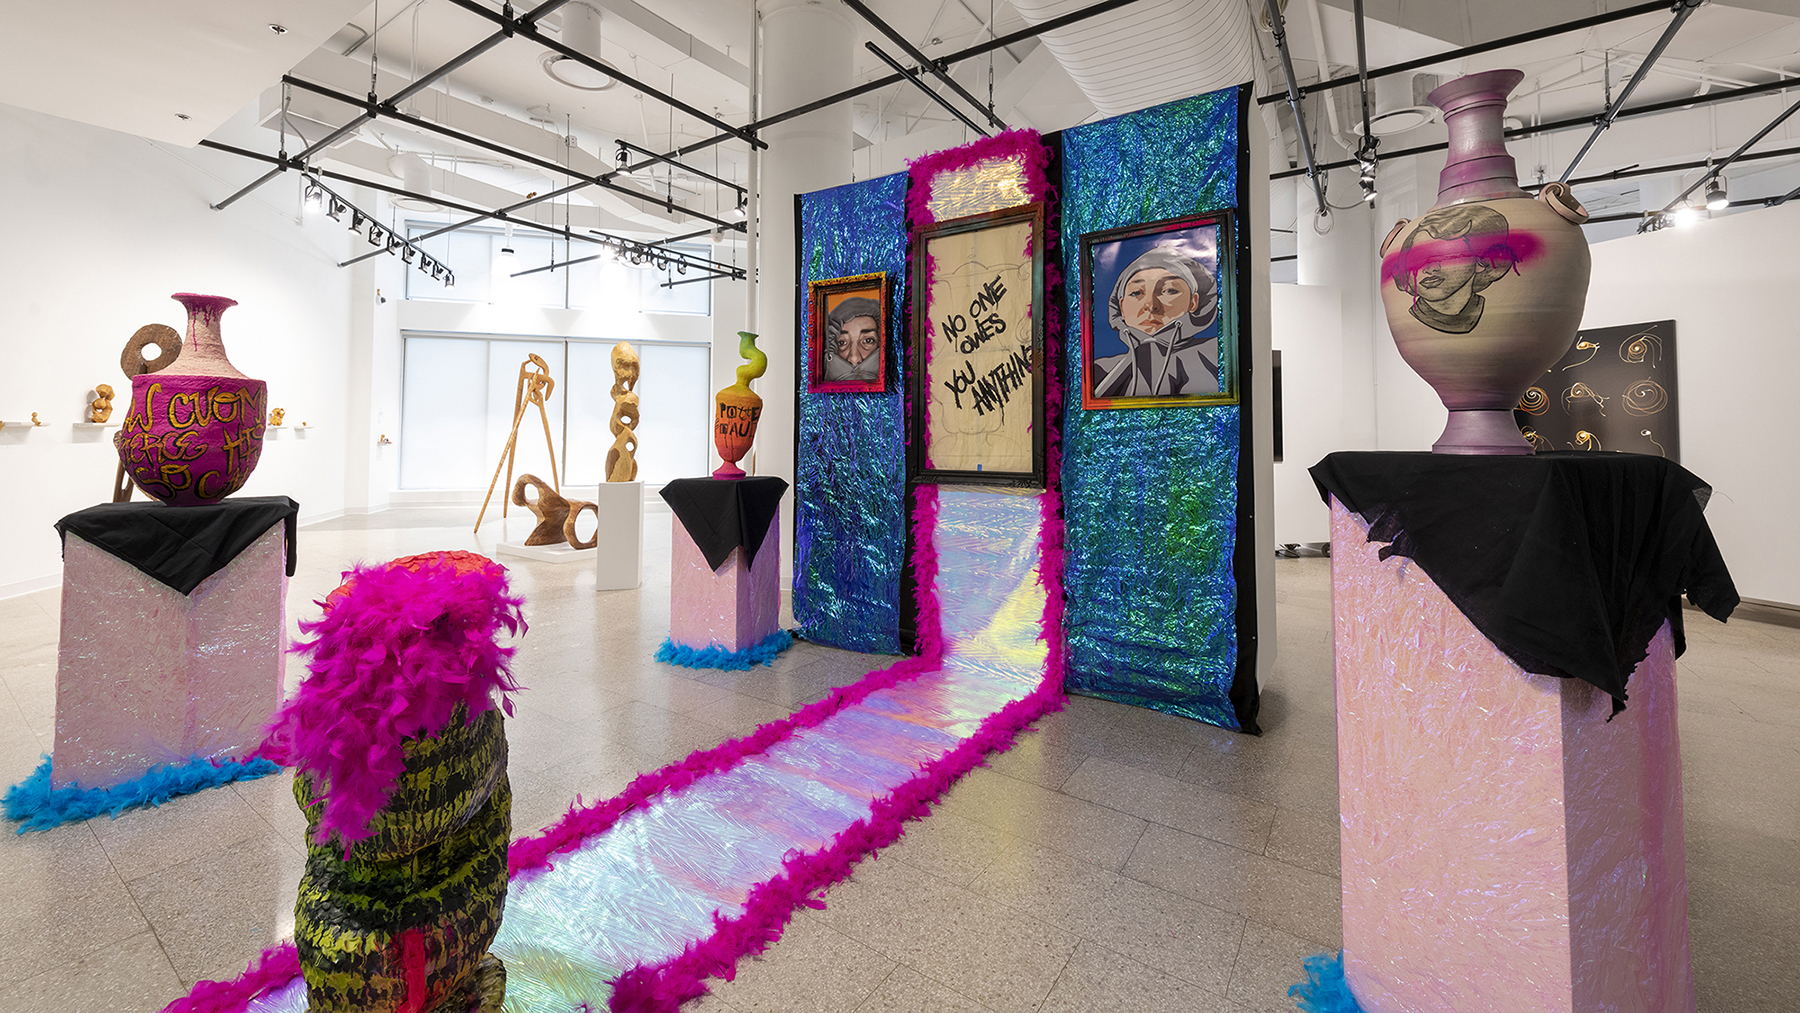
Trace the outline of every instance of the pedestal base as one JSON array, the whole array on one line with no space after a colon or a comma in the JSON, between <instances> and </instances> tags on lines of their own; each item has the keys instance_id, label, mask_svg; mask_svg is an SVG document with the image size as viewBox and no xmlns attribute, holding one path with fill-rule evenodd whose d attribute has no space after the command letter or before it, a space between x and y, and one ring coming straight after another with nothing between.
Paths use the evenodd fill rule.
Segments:
<instances>
[{"instance_id":1,"label":"pedestal base","mask_svg":"<svg viewBox=\"0 0 1800 1013\"><path fill-rule=\"evenodd\" d=\"M598 548L577 549L563 543L553 545L533 546L518 542L500 542L495 545L496 554L512 556L536 561L561 564L572 563L591 563L598 555Z\"/></svg>"},{"instance_id":2,"label":"pedestal base","mask_svg":"<svg viewBox=\"0 0 1800 1013\"><path fill-rule=\"evenodd\" d=\"M1511 410L1450 410L1446 428L1432 447L1432 453L1467 455L1532 455L1535 449L1519 430Z\"/></svg>"},{"instance_id":3,"label":"pedestal base","mask_svg":"<svg viewBox=\"0 0 1800 1013\"><path fill-rule=\"evenodd\" d=\"M85 789L109 787L140 776L151 766L201 758L245 757L256 749L282 693L285 664L286 547L283 526L278 523L186 596L71 532L65 535L52 785L58 789L77 782Z\"/></svg>"},{"instance_id":4,"label":"pedestal base","mask_svg":"<svg viewBox=\"0 0 1800 1013\"><path fill-rule=\"evenodd\" d=\"M1611 699L1584 682L1525 673L1481 635L1435 584L1404 556L1381 560L1363 521L1334 500L1332 554L1346 977L1358 1003L1369 1013L1577 1013L1604 1010L1638 1013L1693 1013L1672 638L1666 625L1629 681L1630 706L1611 720Z\"/></svg>"},{"instance_id":5,"label":"pedestal base","mask_svg":"<svg viewBox=\"0 0 1800 1013\"><path fill-rule=\"evenodd\" d=\"M678 646L700 649L716 646L734 652L750 648L776 632L779 624L779 515L777 511L762 537L753 563L742 546L734 548L730 556L715 572L678 516L672 519L671 623L670 640Z\"/></svg>"},{"instance_id":6,"label":"pedestal base","mask_svg":"<svg viewBox=\"0 0 1800 1013\"><path fill-rule=\"evenodd\" d=\"M634 589L641 586L643 578L643 482L600 483L596 497L598 532L596 563L596 590Z\"/></svg>"}]
</instances>

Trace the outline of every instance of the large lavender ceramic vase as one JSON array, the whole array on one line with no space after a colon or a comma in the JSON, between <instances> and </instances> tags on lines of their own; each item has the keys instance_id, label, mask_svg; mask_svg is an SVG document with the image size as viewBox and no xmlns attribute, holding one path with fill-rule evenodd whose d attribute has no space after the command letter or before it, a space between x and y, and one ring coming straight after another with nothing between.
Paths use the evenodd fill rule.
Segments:
<instances>
[{"instance_id":1,"label":"large lavender ceramic vase","mask_svg":"<svg viewBox=\"0 0 1800 1013\"><path fill-rule=\"evenodd\" d=\"M246 377L228 361L220 336L220 317L236 300L218 296L179 293L172 296L188 310L188 331L179 356L166 370L133 377L131 407L114 442L123 465L135 484L151 497L168 504L187 506L217 503L243 485L258 462L263 444L267 399L265 382Z\"/></svg>"},{"instance_id":2,"label":"large lavender ceramic vase","mask_svg":"<svg viewBox=\"0 0 1800 1013\"><path fill-rule=\"evenodd\" d=\"M1550 183L1533 199L1518 187L1514 159L1505 151L1502 126L1507 94L1524 78L1518 70L1495 70L1452 80L1430 93L1428 100L1444 111L1450 137L1449 160L1441 174L1438 204L1417 220L1397 223L1382 245L1381 296L1392 333L1404 360L1434 388L1449 411L1449 421L1433 452L1457 454L1531 454L1532 447L1520 434L1511 412L1524 391L1572 346L1583 311L1590 272L1590 253L1580 225L1588 215L1563 183Z\"/></svg>"}]
</instances>

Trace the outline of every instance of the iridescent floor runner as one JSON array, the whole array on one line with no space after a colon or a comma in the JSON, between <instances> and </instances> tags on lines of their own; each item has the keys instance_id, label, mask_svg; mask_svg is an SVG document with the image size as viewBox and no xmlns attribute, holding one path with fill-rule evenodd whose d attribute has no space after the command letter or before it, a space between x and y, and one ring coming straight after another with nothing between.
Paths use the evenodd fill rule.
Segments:
<instances>
[{"instance_id":1,"label":"iridescent floor runner","mask_svg":"<svg viewBox=\"0 0 1800 1013\"><path fill-rule=\"evenodd\" d=\"M987 750L1010 741L1016 730L1060 699L1044 632L1046 588L1039 578L1041 496L944 488L937 493L935 537L943 651L942 666L880 689L730 767L648 800L566 853L553 854L550 868L515 875L494 952L507 964L508 1010L535 1013L608 1009L669 1009L695 994L695 982L707 974L728 975L737 955L757 949L755 921L780 905L780 919L761 927L763 941L777 937L788 911L843 875L849 864L898 835L898 818L916 814ZM295 978L236 1008L258 1013L297 1013L307 1008L304 982ZM636 981L628 1003L608 984L630 970ZM684 960L685 985L656 977Z\"/></svg>"}]
</instances>

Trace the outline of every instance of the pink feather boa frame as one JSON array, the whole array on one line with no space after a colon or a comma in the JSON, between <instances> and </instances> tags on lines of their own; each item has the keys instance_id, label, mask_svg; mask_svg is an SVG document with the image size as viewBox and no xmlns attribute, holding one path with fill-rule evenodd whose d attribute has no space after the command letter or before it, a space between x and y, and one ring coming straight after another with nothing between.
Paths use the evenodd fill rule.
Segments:
<instances>
[{"instance_id":1,"label":"pink feather boa frame","mask_svg":"<svg viewBox=\"0 0 1800 1013\"><path fill-rule=\"evenodd\" d=\"M501 631L516 637L525 631L520 598L509 594L505 568L475 553L455 552L412 557L347 573L344 585L325 600L323 618L300 624L313 639L295 643L294 653L310 654L308 678L273 718L261 754L311 775L322 790L323 810L313 842L324 845L335 834L348 853L355 842L371 836L370 820L384 808L404 770L403 741L440 731L463 706L469 722L494 707L496 691L508 715L512 706L504 694L520 690L509 672L514 648L499 645Z\"/></svg>"}]
</instances>

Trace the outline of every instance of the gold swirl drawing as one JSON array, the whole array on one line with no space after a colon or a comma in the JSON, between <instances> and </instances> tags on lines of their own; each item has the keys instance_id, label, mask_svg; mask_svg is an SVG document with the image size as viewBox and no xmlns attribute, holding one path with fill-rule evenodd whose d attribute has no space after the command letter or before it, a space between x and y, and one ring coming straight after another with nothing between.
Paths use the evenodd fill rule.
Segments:
<instances>
[{"instance_id":1,"label":"gold swirl drawing","mask_svg":"<svg viewBox=\"0 0 1800 1013\"><path fill-rule=\"evenodd\" d=\"M1662 411L1667 405L1668 398L1665 390L1653 380L1645 379L1637 382L1626 388L1622 396L1624 407L1629 414L1640 416L1655 414Z\"/></svg>"},{"instance_id":2,"label":"gold swirl drawing","mask_svg":"<svg viewBox=\"0 0 1800 1013\"><path fill-rule=\"evenodd\" d=\"M1520 432L1532 445L1535 451L1548 451L1554 449L1553 443L1529 426L1522 426Z\"/></svg>"},{"instance_id":3,"label":"gold swirl drawing","mask_svg":"<svg viewBox=\"0 0 1800 1013\"><path fill-rule=\"evenodd\" d=\"M1548 394L1542 387L1532 386L1521 396L1516 409L1534 415L1540 415L1547 411L1548 405Z\"/></svg>"},{"instance_id":4,"label":"gold swirl drawing","mask_svg":"<svg viewBox=\"0 0 1800 1013\"><path fill-rule=\"evenodd\" d=\"M1660 456L1666 457L1666 449L1659 442L1655 440L1650 429L1642 429L1640 435L1648 439L1658 448Z\"/></svg>"},{"instance_id":5,"label":"gold swirl drawing","mask_svg":"<svg viewBox=\"0 0 1800 1013\"><path fill-rule=\"evenodd\" d=\"M1597 353L1599 346L1595 343L1583 340L1580 340L1574 346L1573 351L1579 351L1584 349L1589 350L1588 356L1580 361L1573 362L1561 368L1565 370L1584 364L1593 358Z\"/></svg>"},{"instance_id":6,"label":"gold swirl drawing","mask_svg":"<svg viewBox=\"0 0 1800 1013\"><path fill-rule=\"evenodd\" d=\"M1600 395L1592 388L1584 382L1577 381L1563 392L1562 397L1565 414L1572 414L1571 408L1574 403L1585 400L1591 400L1599 407L1601 416L1605 416L1605 404L1608 398Z\"/></svg>"},{"instance_id":7,"label":"gold swirl drawing","mask_svg":"<svg viewBox=\"0 0 1800 1013\"><path fill-rule=\"evenodd\" d=\"M1619 355L1622 361L1629 363L1642 363L1648 361L1655 369L1663 355L1663 345L1659 337L1649 332L1641 332L1626 339L1621 345Z\"/></svg>"},{"instance_id":8,"label":"gold swirl drawing","mask_svg":"<svg viewBox=\"0 0 1800 1013\"><path fill-rule=\"evenodd\" d=\"M1585 430L1578 430L1575 441L1571 449L1598 451L1603 449L1597 435Z\"/></svg>"}]
</instances>

